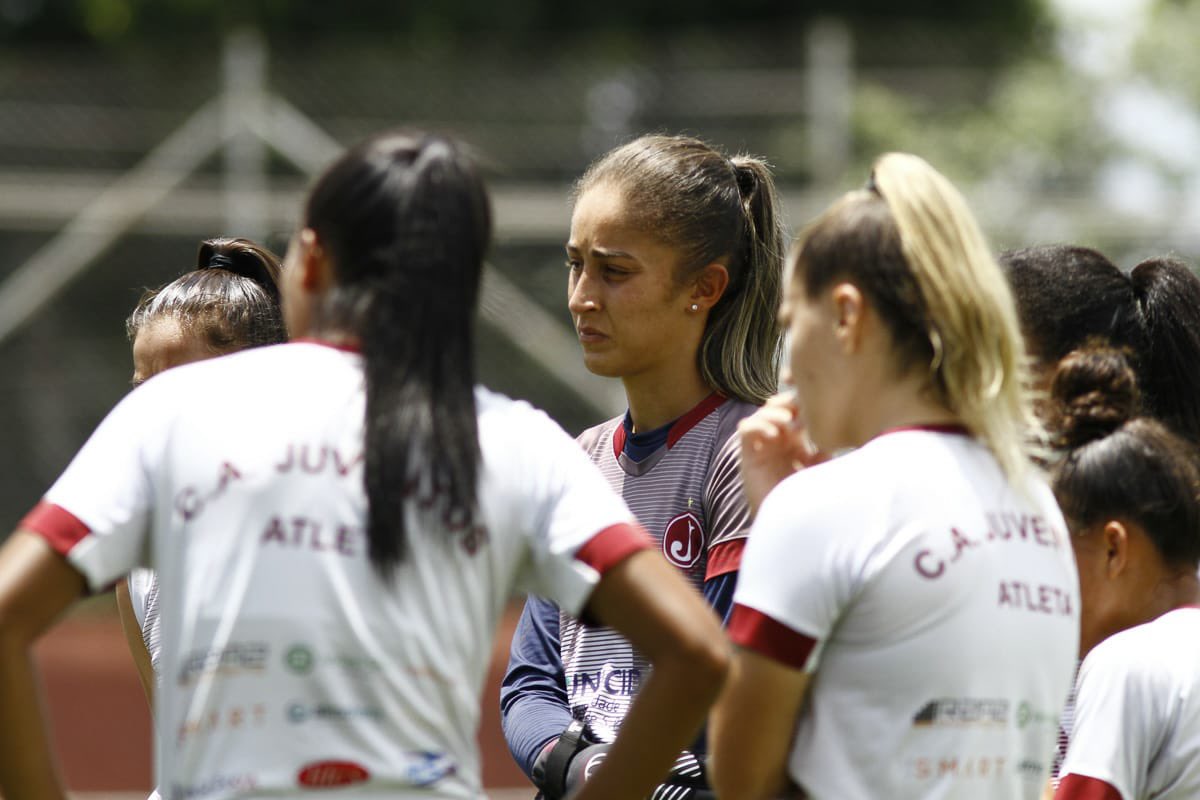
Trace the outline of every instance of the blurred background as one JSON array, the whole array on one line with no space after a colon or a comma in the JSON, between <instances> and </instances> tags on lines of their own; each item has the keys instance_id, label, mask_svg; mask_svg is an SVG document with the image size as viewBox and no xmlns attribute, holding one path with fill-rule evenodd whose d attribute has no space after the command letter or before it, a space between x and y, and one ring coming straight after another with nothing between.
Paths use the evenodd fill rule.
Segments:
<instances>
[{"instance_id":1,"label":"blurred background","mask_svg":"<svg viewBox=\"0 0 1200 800\"><path fill-rule=\"evenodd\" d=\"M283 252L306 184L341 148L376 130L405 124L446 130L472 143L488 168L497 219L497 239L485 285L479 337L481 382L542 406L573 433L623 409L619 386L584 373L565 311L564 241L569 227L571 183L597 154L643 132L691 133L725 148L764 156L774 165L791 227L799 227L844 190L863 184L874 156L895 149L920 153L963 189L997 250L1058 240L1093 245L1127 268L1148 255L1172 251L1190 261L1200 248L1200 57L1193 45L1200 28L1198 0L741 0L609 0L601 6L538 0L445 0L439 4L370 0L0 0L0 375L0 450L9 454L0 482L0 530L7 531L28 510L127 386L132 367L122 322L142 291L192 268L198 241L216 235L257 238ZM39 650L67 773L76 791L131 791L149 786L149 720L107 598L96 598L65 621ZM483 719L489 785L520 785L496 732L493 679ZM512 620L502 629L496 652L502 656ZM264 396L236 402L284 402Z\"/></svg>"}]
</instances>

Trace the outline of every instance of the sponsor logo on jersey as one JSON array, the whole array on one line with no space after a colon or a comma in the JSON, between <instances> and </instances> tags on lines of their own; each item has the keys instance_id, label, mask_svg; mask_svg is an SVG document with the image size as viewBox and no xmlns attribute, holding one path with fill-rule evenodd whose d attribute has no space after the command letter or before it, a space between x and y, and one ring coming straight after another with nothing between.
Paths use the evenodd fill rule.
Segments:
<instances>
[{"instance_id":1,"label":"sponsor logo on jersey","mask_svg":"<svg viewBox=\"0 0 1200 800\"><path fill-rule=\"evenodd\" d=\"M584 767L584 776L585 780L590 780L594 772L604 761L608 753L607 751L603 751L590 757Z\"/></svg>"},{"instance_id":2,"label":"sponsor logo on jersey","mask_svg":"<svg viewBox=\"0 0 1200 800\"><path fill-rule=\"evenodd\" d=\"M220 729L239 730L261 727L267 720L267 706L263 702L250 705L235 705L209 711L185 720L180 725L177 732L177 741L181 743L197 736L206 735Z\"/></svg>"},{"instance_id":3,"label":"sponsor logo on jersey","mask_svg":"<svg viewBox=\"0 0 1200 800\"><path fill-rule=\"evenodd\" d=\"M446 754L427 752L414 752L405 754L414 761L407 766L406 775L411 785L423 787L430 786L455 773L457 767Z\"/></svg>"},{"instance_id":4,"label":"sponsor logo on jersey","mask_svg":"<svg viewBox=\"0 0 1200 800\"><path fill-rule=\"evenodd\" d=\"M699 561L704 549L704 536L699 518L691 511L675 516L665 527L662 544L664 554L671 563L682 569L690 569Z\"/></svg>"},{"instance_id":5,"label":"sponsor logo on jersey","mask_svg":"<svg viewBox=\"0 0 1200 800\"><path fill-rule=\"evenodd\" d=\"M1016 715L1016 720L1018 728L1024 728L1031 724L1047 724L1056 726L1060 723L1059 714L1036 709L1027 701L1022 701L1018 707Z\"/></svg>"},{"instance_id":6,"label":"sponsor logo on jersey","mask_svg":"<svg viewBox=\"0 0 1200 800\"><path fill-rule=\"evenodd\" d=\"M368 770L362 766L353 762L336 760L329 760L307 764L297 773L297 784L306 787L334 787L350 785L364 782L368 780L370 776Z\"/></svg>"},{"instance_id":7,"label":"sponsor logo on jersey","mask_svg":"<svg viewBox=\"0 0 1200 800\"><path fill-rule=\"evenodd\" d=\"M200 676L217 673L224 675L251 672L260 673L266 669L269 650L268 643L260 641L232 642L221 648L191 651L182 659L178 679L179 684L188 684Z\"/></svg>"},{"instance_id":8,"label":"sponsor logo on jersey","mask_svg":"<svg viewBox=\"0 0 1200 800\"><path fill-rule=\"evenodd\" d=\"M246 792L254 789L258 786L256 776L252 774L240 774L236 775L219 775L208 778L199 783L189 785L179 784L173 784L168 796L172 800L196 800L220 792Z\"/></svg>"},{"instance_id":9,"label":"sponsor logo on jersey","mask_svg":"<svg viewBox=\"0 0 1200 800\"><path fill-rule=\"evenodd\" d=\"M319 654L306 643L295 643L286 650L283 657L284 665L291 671L299 675L309 675L315 668L324 667L337 668L348 672L375 673L382 671L382 665L376 660L368 656L343 653Z\"/></svg>"},{"instance_id":10,"label":"sponsor logo on jersey","mask_svg":"<svg viewBox=\"0 0 1200 800\"><path fill-rule=\"evenodd\" d=\"M291 702L286 709L287 720L295 725L311 721L337 721L353 719L368 719L379 720L385 716L381 708L373 706L342 706L324 702L309 704L298 702Z\"/></svg>"},{"instance_id":11,"label":"sponsor logo on jersey","mask_svg":"<svg viewBox=\"0 0 1200 800\"><path fill-rule=\"evenodd\" d=\"M940 698L928 701L913 718L913 726L951 726L955 727L978 726L1003 726L1008 724L1010 705L1008 699L950 698Z\"/></svg>"},{"instance_id":12,"label":"sponsor logo on jersey","mask_svg":"<svg viewBox=\"0 0 1200 800\"><path fill-rule=\"evenodd\" d=\"M912 776L918 780L952 779L957 780L982 779L994 779L1002 776L1008 763L1005 755L990 756L970 755L942 754L937 756L919 757L911 762Z\"/></svg>"},{"instance_id":13,"label":"sponsor logo on jersey","mask_svg":"<svg viewBox=\"0 0 1200 800\"><path fill-rule=\"evenodd\" d=\"M603 669L590 671L577 671L570 674L571 696L575 697L585 694L602 692L612 695L629 697L636 693L641 685L641 670L637 668L615 669L607 666Z\"/></svg>"},{"instance_id":14,"label":"sponsor logo on jersey","mask_svg":"<svg viewBox=\"0 0 1200 800\"><path fill-rule=\"evenodd\" d=\"M314 658L312 650L305 645L301 644L297 644L290 647L286 652L284 656L285 665L293 672L298 674L305 675L311 672L313 666Z\"/></svg>"}]
</instances>

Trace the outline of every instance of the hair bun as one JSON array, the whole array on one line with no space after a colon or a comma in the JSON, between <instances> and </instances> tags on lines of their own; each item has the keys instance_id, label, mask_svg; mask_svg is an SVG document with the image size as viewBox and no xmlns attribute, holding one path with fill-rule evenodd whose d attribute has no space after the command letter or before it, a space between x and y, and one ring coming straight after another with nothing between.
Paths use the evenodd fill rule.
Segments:
<instances>
[{"instance_id":1,"label":"hair bun","mask_svg":"<svg viewBox=\"0 0 1200 800\"><path fill-rule=\"evenodd\" d=\"M281 271L281 262L277 256L265 248L249 240L240 238L213 238L201 243L197 257L197 270L221 269L251 280L257 283L278 301L279 297L278 285Z\"/></svg>"},{"instance_id":2,"label":"hair bun","mask_svg":"<svg viewBox=\"0 0 1200 800\"><path fill-rule=\"evenodd\" d=\"M1052 426L1056 446L1062 449L1073 449L1108 435L1139 414L1140 396L1134 371L1125 352L1108 346L1091 345L1070 353L1059 362L1052 379L1051 393L1055 408L1055 417Z\"/></svg>"}]
</instances>

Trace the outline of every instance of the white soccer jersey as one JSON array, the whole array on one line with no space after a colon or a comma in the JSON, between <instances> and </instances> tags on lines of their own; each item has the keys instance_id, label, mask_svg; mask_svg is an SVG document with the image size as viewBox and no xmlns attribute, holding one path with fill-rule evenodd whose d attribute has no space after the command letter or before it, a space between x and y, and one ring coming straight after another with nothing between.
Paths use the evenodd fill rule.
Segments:
<instances>
[{"instance_id":1,"label":"white soccer jersey","mask_svg":"<svg viewBox=\"0 0 1200 800\"><path fill-rule=\"evenodd\" d=\"M1078 642L1078 582L1065 525L1047 485L1032 476L1021 493L1013 490L986 447L953 428L896 430L877 437L859 449L785 479L765 499L748 540L730 628L733 641L795 668L815 671L787 765L790 776L817 800L968 798L972 800L1038 798L1046 779L1060 712L1070 684Z\"/></svg>"},{"instance_id":2,"label":"white soccer jersey","mask_svg":"<svg viewBox=\"0 0 1200 800\"><path fill-rule=\"evenodd\" d=\"M159 786L168 800L215 800L293 796L313 787L340 787L338 798L465 798L481 796L476 736L480 695L497 621L514 590L537 592L578 614L603 570L650 542L577 445L542 413L484 390L476 391L482 465L475 525L448 518L431 527L409 502L407 552L392 581L383 581L368 562L362 477L364 395L361 356L308 342L250 350L164 372L119 403L24 524L54 544L97 590L138 565L153 563L162 581L163 689L158 696Z\"/></svg>"},{"instance_id":3,"label":"white soccer jersey","mask_svg":"<svg viewBox=\"0 0 1200 800\"><path fill-rule=\"evenodd\" d=\"M1200 607L1178 608L1150 622L1113 635L1095 647L1084 660L1078 678L1074 724L1061 772L1063 780L1055 797L1067 800L1144 800L1194 800L1200 796Z\"/></svg>"}]
</instances>

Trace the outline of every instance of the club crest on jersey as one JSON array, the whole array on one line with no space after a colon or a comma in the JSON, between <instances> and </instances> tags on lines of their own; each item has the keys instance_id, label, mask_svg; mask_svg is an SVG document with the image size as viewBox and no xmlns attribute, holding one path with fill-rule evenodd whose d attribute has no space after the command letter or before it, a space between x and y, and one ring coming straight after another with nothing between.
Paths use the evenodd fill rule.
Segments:
<instances>
[{"instance_id":1,"label":"club crest on jersey","mask_svg":"<svg viewBox=\"0 0 1200 800\"><path fill-rule=\"evenodd\" d=\"M690 511L676 516L668 522L664 531L662 543L663 553L670 562L679 568L688 569L694 566L699 560L703 551L704 539L700 519Z\"/></svg>"}]
</instances>

